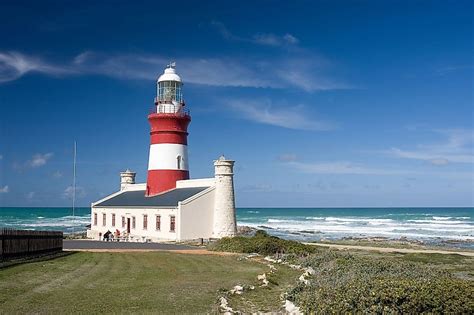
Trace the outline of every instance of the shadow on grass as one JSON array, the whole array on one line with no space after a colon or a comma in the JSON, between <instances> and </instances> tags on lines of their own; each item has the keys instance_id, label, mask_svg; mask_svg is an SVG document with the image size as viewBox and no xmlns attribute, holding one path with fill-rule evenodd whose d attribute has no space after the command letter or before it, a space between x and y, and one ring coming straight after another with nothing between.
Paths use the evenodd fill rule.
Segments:
<instances>
[{"instance_id":1,"label":"shadow on grass","mask_svg":"<svg viewBox=\"0 0 474 315\"><path fill-rule=\"evenodd\" d=\"M38 262L43 261L47 261L76 254L79 252L69 251L60 251L60 252L41 254L36 255L27 257L16 258L10 259L3 261L0 262L0 270L8 268L22 264Z\"/></svg>"}]
</instances>

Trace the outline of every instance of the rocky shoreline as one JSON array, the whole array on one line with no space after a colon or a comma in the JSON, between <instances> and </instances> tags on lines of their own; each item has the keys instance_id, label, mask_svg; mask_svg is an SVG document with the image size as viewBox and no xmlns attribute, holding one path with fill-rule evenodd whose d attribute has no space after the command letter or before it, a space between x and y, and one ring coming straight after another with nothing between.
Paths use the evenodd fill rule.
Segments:
<instances>
[{"instance_id":1,"label":"rocky shoreline","mask_svg":"<svg viewBox=\"0 0 474 315\"><path fill-rule=\"evenodd\" d=\"M350 236L346 237L343 237L339 239L331 239L323 237L313 240L306 238L298 241L313 242L317 242L331 244L356 245L377 246L382 247L433 248L448 248L468 250L474 250L474 240L449 240L441 238L435 238L428 240L413 239L405 237L396 238L363 236ZM253 236L257 230L261 229L266 231L270 234L272 234L273 228L261 225L257 228L246 226L239 226L237 234L243 236ZM298 231L290 234L295 235L310 234L319 235L323 233L316 231Z\"/></svg>"}]
</instances>

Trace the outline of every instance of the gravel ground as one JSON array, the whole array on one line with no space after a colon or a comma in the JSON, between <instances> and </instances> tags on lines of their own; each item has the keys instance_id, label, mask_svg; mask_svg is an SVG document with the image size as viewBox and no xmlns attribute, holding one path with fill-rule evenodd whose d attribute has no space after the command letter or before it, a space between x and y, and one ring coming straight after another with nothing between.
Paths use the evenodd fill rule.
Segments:
<instances>
[{"instance_id":1,"label":"gravel ground","mask_svg":"<svg viewBox=\"0 0 474 315\"><path fill-rule=\"evenodd\" d=\"M185 245L165 243L149 243L127 242L111 242L88 240L63 240L63 249L66 250L168 250L172 251L185 250L199 250L202 248Z\"/></svg>"}]
</instances>

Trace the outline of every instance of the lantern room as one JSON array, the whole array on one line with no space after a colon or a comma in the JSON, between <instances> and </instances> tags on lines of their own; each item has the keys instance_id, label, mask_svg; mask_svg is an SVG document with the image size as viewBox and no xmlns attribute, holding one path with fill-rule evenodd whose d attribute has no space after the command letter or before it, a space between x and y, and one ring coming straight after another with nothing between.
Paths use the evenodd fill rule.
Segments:
<instances>
[{"instance_id":1,"label":"lantern room","mask_svg":"<svg viewBox=\"0 0 474 315\"><path fill-rule=\"evenodd\" d=\"M157 112L169 113L172 112L179 112L184 104L182 94L182 86L183 84L180 77L176 72L175 68L176 64L174 62L169 64L162 75L158 78L157 85L157 96L155 99L155 103L157 106Z\"/></svg>"}]
</instances>

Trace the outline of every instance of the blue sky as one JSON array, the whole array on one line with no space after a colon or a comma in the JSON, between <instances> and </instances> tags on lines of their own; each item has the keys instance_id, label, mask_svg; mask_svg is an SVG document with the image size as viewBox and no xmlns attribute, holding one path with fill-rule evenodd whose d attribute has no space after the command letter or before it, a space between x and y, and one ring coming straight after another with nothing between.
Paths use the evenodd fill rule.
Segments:
<instances>
[{"instance_id":1,"label":"blue sky","mask_svg":"<svg viewBox=\"0 0 474 315\"><path fill-rule=\"evenodd\" d=\"M119 171L130 168L137 172L138 182L146 181L149 140L147 116L155 95L155 80L169 61L177 61L177 70L185 82L184 96L193 118L189 131L190 174L193 179L213 175L212 161L223 153L236 161L235 178L237 205L241 207L325 207L474 206L473 1L241 1L233 5L226 1L172 2L146 1L135 4L118 1L72 1L52 2L2 1L0 9L0 206L67 206L71 204L72 152L74 139L78 141L78 204L84 206L119 188Z\"/></svg>"}]
</instances>

